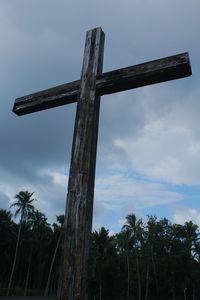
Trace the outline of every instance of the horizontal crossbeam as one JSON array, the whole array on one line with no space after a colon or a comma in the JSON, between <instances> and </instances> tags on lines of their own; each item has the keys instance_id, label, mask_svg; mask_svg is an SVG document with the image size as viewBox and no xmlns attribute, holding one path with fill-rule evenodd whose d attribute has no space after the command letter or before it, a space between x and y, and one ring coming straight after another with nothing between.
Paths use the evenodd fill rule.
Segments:
<instances>
[{"instance_id":1,"label":"horizontal crossbeam","mask_svg":"<svg viewBox=\"0 0 200 300\"><path fill-rule=\"evenodd\" d=\"M103 95L127 90L157 83L190 76L192 73L188 53L182 53L177 55L172 56L152 61L104 73L98 76L96 82L96 89L98 94L102 96ZM71 103L76 102L79 94L80 80L78 80L65 84L26 96L16 99L13 109L13 112L19 115L23 115Z\"/></svg>"}]
</instances>

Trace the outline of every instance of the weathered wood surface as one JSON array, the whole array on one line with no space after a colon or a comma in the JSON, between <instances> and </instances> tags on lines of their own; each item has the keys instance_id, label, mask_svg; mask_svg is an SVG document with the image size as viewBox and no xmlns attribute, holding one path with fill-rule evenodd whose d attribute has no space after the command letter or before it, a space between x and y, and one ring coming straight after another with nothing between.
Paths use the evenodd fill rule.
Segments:
<instances>
[{"instance_id":1,"label":"weathered wood surface","mask_svg":"<svg viewBox=\"0 0 200 300\"><path fill-rule=\"evenodd\" d=\"M144 63L133 66L104 73L98 76L96 82L96 91L100 96L107 94L118 92L143 86L190 76L192 75L188 52ZM22 115L42 110L76 102L80 87L80 80L65 84L23 97L16 99L13 110L17 115Z\"/></svg>"},{"instance_id":2,"label":"weathered wood surface","mask_svg":"<svg viewBox=\"0 0 200 300\"><path fill-rule=\"evenodd\" d=\"M96 75L102 72L103 61L104 35L103 31L99 28L87 32L80 87L80 93L78 100L73 141L71 163L68 187L67 203L66 208L66 216L64 225L63 246L61 268L59 283L58 296L59 300L82 300L87 299L87 284L89 245L92 226L93 202L95 174L96 156L99 116L100 96L96 94Z\"/></svg>"}]
</instances>

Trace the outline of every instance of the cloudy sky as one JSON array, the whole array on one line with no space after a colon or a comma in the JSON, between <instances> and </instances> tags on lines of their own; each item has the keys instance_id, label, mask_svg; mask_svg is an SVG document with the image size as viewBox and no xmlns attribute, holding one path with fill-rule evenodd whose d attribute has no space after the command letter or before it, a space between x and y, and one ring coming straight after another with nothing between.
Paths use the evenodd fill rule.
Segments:
<instances>
[{"instance_id":1,"label":"cloudy sky","mask_svg":"<svg viewBox=\"0 0 200 300\"><path fill-rule=\"evenodd\" d=\"M127 213L135 213L139 218L151 213L160 217L166 216L173 222L182 223L190 219L200 225L200 82L200 41L199 36L200 20L199 16L200 0L103 0L99 1L93 0L0 0L0 7L0 186L0 207L8 209L16 194L23 189L32 192L37 200L36 206L47 215L50 221L55 221L56 215L64 213L74 120L76 105L72 104L20 117L12 113L12 108L15 98L64 83L79 79L82 62L86 30L101 26L106 35L104 55L104 72L184 52L189 52L193 73L192 77L150 86L102 97L97 162L94 213L94 228L104 226L114 232L119 230Z\"/></svg>"}]
</instances>

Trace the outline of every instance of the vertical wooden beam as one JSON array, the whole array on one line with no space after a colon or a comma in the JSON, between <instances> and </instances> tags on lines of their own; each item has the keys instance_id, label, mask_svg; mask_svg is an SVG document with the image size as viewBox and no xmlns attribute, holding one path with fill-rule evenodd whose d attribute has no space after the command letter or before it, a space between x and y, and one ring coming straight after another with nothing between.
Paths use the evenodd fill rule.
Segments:
<instances>
[{"instance_id":1,"label":"vertical wooden beam","mask_svg":"<svg viewBox=\"0 0 200 300\"><path fill-rule=\"evenodd\" d=\"M61 269L58 292L58 298L61 300L83 300L87 299L87 284L88 262L90 238L92 226L93 202L95 175L96 156L99 116L100 100L100 96L96 95L96 76L102 73L104 41L104 34L100 27L87 32L82 70L80 88L80 95L78 100L76 117L72 149L72 154L68 190L64 230Z\"/></svg>"}]
</instances>

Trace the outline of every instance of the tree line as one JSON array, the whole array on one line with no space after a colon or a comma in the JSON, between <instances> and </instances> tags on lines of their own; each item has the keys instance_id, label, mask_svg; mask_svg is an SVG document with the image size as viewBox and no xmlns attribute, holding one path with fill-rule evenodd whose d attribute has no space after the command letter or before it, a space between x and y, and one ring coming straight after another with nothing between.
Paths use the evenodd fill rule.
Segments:
<instances>
[{"instance_id":1,"label":"tree line","mask_svg":"<svg viewBox=\"0 0 200 300\"><path fill-rule=\"evenodd\" d=\"M103 227L92 233L91 238L89 273L89 299L94 300L122 299L145 300L157 299L188 300L195 300L200 299L200 250L199 227L191 221L183 225L172 223L166 218L158 219L154 216L148 216L145 221L137 218L134 214L129 214L120 232L114 235L110 234L108 229ZM16 209L14 217L10 210L0 209L0 296L11 295L45 295L56 295L60 265L62 232L64 221L64 215L57 216L56 222L52 224L48 223L46 215L35 208L33 194L28 191L21 191L16 196L12 207ZM19 222L14 221L17 215Z\"/></svg>"}]
</instances>

